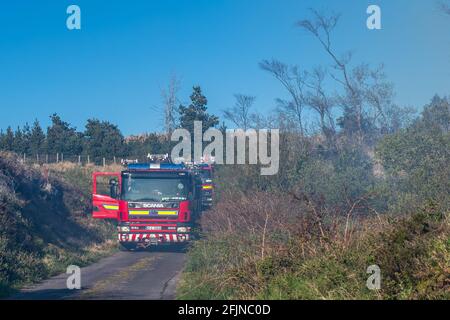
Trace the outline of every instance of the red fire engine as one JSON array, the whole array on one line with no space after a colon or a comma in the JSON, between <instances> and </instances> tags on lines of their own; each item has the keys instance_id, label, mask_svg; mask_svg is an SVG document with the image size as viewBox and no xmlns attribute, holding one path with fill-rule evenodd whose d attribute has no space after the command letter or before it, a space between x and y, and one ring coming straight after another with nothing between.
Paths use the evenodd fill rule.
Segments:
<instances>
[{"instance_id":1,"label":"red fire engine","mask_svg":"<svg viewBox=\"0 0 450 320\"><path fill-rule=\"evenodd\" d=\"M134 249L138 247L145 247L155 244L179 244L184 243L191 239L194 225L202 210L202 182L199 174L194 170L188 168L182 164L162 163L129 163L124 171L115 173L107 172L93 172L93 217L103 219L116 219L118 223L118 240L127 249ZM97 190L99 177L109 177L109 195L101 195Z\"/></svg>"},{"instance_id":2,"label":"red fire engine","mask_svg":"<svg viewBox=\"0 0 450 320\"><path fill-rule=\"evenodd\" d=\"M214 187L213 180L214 168L212 164L202 163L195 166L196 170L200 176L202 183L202 204L203 208L207 209L211 207L213 202Z\"/></svg>"}]
</instances>

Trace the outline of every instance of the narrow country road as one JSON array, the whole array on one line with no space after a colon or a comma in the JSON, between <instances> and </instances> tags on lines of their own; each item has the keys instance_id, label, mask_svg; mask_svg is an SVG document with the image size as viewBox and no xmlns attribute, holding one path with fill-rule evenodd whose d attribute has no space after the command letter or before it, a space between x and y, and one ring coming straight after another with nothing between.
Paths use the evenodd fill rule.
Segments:
<instances>
[{"instance_id":1,"label":"narrow country road","mask_svg":"<svg viewBox=\"0 0 450 320\"><path fill-rule=\"evenodd\" d=\"M10 299L175 299L176 284L184 264L185 253L166 250L151 251L127 252L119 252L96 263L81 269L81 290L69 290L66 286L67 274L60 274L37 285L24 289Z\"/></svg>"}]
</instances>

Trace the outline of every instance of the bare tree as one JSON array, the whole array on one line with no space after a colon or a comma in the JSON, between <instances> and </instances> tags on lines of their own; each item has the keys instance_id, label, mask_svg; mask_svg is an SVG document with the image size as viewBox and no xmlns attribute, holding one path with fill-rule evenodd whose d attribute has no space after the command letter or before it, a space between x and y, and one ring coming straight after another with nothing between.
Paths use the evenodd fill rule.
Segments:
<instances>
[{"instance_id":1,"label":"bare tree","mask_svg":"<svg viewBox=\"0 0 450 320\"><path fill-rule=\"evenodd\" d=\"M174 74L173 74L167 87L161 90L161 95L163 100L164 114L164 128L167 135L170 135L176 127L176 109L178 105L179 101L177 97L180 87L180 81L178 77Z\"/></svg>"},{"instance_id":2,"label":"bare tree","mask_svg":"<svg viewBox=\"0 0 450 320\"><path fill-rule=\"evenodd\" d=\"M327 53L332 59L334 63L334 68L340 72L341 76L338 76L332 73L331 75L335 80L344 86L346 90L347 100L351 101L355 108L354 108L359 135L360 140L362 140L362 107L361 100L355 87L350 78L348 66L351 60L351 54L349 53L340 58L337 55L332 47L331 38L331 33L335 28L341 16L336 14L328 16L328 17L321 14L315 10L311 10L314 17L311 19L300 20L297 24L299 27L309 32L317 38Z\"/></svg>"},{"instance_id":3,"label":"bare tree","mask_svg":"<svg viewBox=\"0 0 450 320\"><path fill-rule=\"evenodd\" d=\"M373 139L377 133L389 131L391 122L388 118L388 114L395 113L395 105L391 102L394 95L392 84L386 81L382 66L378 68L372 68L367 64L352 65L352 54L348 52L342 55L337 54L332 44L332 33L338 24L340 16L335 14L326 16L312 9L313 18L299 21L298 26L314 36L319 42L332 61L331 67L319 67L308 72L296 66L289 66L275 59L261 61L260 67L275 77L289 93L290 100L277 99L279 109L286 113L290 118L296 122L303 136L308 128L302 116L307 109L313 111L318 115L320 130L328 142L335 143L336 129L336 122L343 128L343 132L351 141L355 141L360 145ZM332 110L337 107L341 108L342 116L336 120ZM328 80L338 84L335 90L329 92L324 88L329 87Z\"/></svg>"},{"instance_id":4,"label":"bare tree","mask_svg":"<svg viewBox=\"0 0 450 320\"><path fill-rule=\"evenodd\" d=\"M386 118L386 114L385 109L392 106L393 89L391 84L386 82L382 67L376 69L372 69L366 64L361 64L352 68L350 65L352 58L352 54L348 52L341 56L336 53L332 45L331 35L338 23L340 16L335 14L326 16L312 9L313 18L299 21L297 25L314 36L320 43L333 62L331 72L329 72L330 77L342 86L343 92L337 94L333 100L328 99L322 89L323 73L319 72L313 73L315 80L316 95L310 101L321 117L325 115L324 111L329 109L333 103L339 104L344 114L341 124L347 130L350 135L356 133L357 141L362 145L365 134L371 130L375 130L376 127L385 126L388 122Z\"/></svg>"},{"instance_id":5,"label":"bare tree","mask_svg":"<svg viewBox=\"0 0 450 320\"><path fill-rule=\"evenodd\" d=\"M297 66L290 67L279 61L273 59L271 60L264 60L259 65L262 69L270 73L282 84L291 96L291 100L287 101L280 99L277 100L280 107L295 118L300 130L300 134L304 135L305 133L303 121L303 112L306 104L304 91L306 72L301 72Z\"/></svg>"},{"instance_id":6,"label":"bare tree","mask_svg":"<svg viewBox=\"0 0 450 320\"><path fill-rule=\"evenodd\" d=\"M309 78L311 79L305 83L310 90L308 91L307 96L307 104L314 110L318 113L320 121L320 125L321 129L323 135L329 139L334 138L335 130L335 123L334 118L332 114L332 109L335 104L334 98L328 95L325 91L324 87L324 83L326 72L323 68L315 68Z\"/></svg>"},{"instance_id":7,"label":"bare tree","mask_svg":"<svg viewBox=\"0 0 450 320\"><path fill-rule=\"evenodd\" d=\"M304 134L307 130L303 121L303 113L307 107L318 113L320 121L320 128L323 135L329 138L335 134L335 122L331 111L335 104L335 99L325 93L324 82L327 71L323 68L315 68L312 72L302 71L296 66L289 67L281 62L274 60L270 61L266 60L260 63L261 68L271 73L287 90L291 96L291 100L277 99L278 106L282 111L286 112L296 120L302 134Z\"/></svg>"},{"instance_id":8,"label":"bare tree","mask_svg":"<svg viewBox=\"0 0 450 320\"><path fill-rule=\"evenodd\" d=\"M249 111L254 103L256 97L240 94L234 94L236 100L235 105L231 108L223 111L224 117L232 122L239 128L246 130L250 127L250 123L252 115Z\"/></svg>"},{"instance_id":9,"label":"bare tree","mask_svg":"<svg viewBox=\"0 0 450 320\"><path fill-rule=\"evenodd\" d=\"M443 1L442 1L438 3L440 4L439 5L443 12L449 15L450 15L450 3L447 3Z\"/></svg>"}]
</instances>

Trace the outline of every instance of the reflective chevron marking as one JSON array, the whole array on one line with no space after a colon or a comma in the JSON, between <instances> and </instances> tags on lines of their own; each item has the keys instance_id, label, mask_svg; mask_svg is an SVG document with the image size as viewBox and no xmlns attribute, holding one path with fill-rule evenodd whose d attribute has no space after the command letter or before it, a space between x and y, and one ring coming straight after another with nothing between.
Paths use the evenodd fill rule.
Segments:
<instances>
[{"instance_id":1,"label":"reflective chevron marking","mask_svg":"<svg viewBox=\"0 0 450 320\"><path fill-rule=\"evenodd\" d=\"M134 211L129 211L129 214L132 215L149 215L150 213L149 211L133 210Z\"/></svg>"},{"instance_id":2,"label":"reflective chevron marking","mask_svg":"<svg viewBox=\"0 0 450 320\"><path fill-rule=\"evenodd\" d=\"M118 238L119 241L124 242L138 242L143 241L147 239L157 239L162 242L181 242L188 241L189 239L189 234L175 234L167 233L163 234L147 233L135 233L123 234L119 233Z\"/></svg>"},{"instance_id":3,"label":"reflective chevron marking","mask_svg":"<svg viewBox=\"0 0 450 320\"><path fill-rule=\"evenodd\" d=\"M119 208L119 206L117 205L108 205L104 204L103 207L108 210L118 210Z\"/></svg>"},{"instance_id":4,"label":"reflective chevron marking","mask_svg":"<svg viewBox=\"0 0 450 320\"><path fill-rule=\"evenodd\" d=\"M177 215L177 211L158 211L158 215Z\"/></svg>"}]
</instances>

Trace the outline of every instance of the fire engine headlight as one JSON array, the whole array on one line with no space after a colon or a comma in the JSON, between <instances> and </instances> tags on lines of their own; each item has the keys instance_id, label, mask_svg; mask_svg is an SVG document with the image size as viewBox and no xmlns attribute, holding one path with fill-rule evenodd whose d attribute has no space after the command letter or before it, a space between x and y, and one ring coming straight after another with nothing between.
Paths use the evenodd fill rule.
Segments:
<instances>
[{"instance_id":1,"label":"fire engine headlight","mask_svg":"<svg viewBox=\"0 0 450 320\"><path fill-rule=\"evenodd\" d=\"M130 227L128 226L123 226L119 227L120 229L120 231L125 232L130 232Z\"/></svg>"},{"instance_id":2,"label":"fire engine headlight","mask_svg":"<svg viewBox=\"0 0 450 320\"><path fill-rule=\"evenodd\" d=\"M178 227L177 230L177 232L182 233L186 233L188 231L187 227Z\"/></svg>"}]
</instances>

